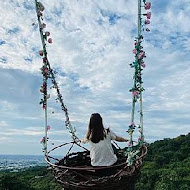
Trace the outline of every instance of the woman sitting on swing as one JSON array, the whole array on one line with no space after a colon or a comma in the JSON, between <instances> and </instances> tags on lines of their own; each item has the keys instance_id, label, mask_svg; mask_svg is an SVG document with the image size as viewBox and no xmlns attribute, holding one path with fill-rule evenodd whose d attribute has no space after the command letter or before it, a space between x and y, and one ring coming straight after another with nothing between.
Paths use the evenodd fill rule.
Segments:
<instances>
[{"instance_id":1,"label":"woman sitting on swing","mask_svg":"<svg viewBox=\"0 0 190 190\"><path fill-rule=\"evenodd\" d=\"M102 118L99 113L93 113L90 118L88 129L87 133L84 140L83 141L84 143L89 142L90 144L90 151L91 165L94 166L110 166L116 163L117 161L117 157L114 153L114 151L112 147L111 140L115 140L121 142L127 142L128 140L122 137L117 136L112 130L104 128Z\"/></svg>"}]
</instances>

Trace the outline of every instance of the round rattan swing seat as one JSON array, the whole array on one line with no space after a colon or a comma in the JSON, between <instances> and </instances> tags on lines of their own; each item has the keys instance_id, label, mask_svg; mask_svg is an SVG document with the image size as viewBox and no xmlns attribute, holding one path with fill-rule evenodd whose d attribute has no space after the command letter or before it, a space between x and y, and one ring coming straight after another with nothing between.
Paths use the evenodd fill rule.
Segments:
<instances>
[{"instance_id":1,"label":"round rattan swing seat","mask_svg":"<svg viewBox=\"0 0 190 190\"><path fill-rule=\"evenodd\" d=\"M132 166L128 166L126 159L125 153L126 149L117 149L116 154L118 159L117 163L112 166L100 167L92 167L90 163L90 155L88 150L81 152L76 152L68 154L62 159L55 162L57 163L53 163L50 161L52 157L48 155L52 151L58 148L67 144L66 143L55 148L48 152L46 156L46 160L50 167L57 181L61 184L64 189L73 190L79 190L77 189L86 190L90 189L105 190L117 190L115 189L122 190L134 190L134 185L139 176L143 158L147 152L147 148L144 144L140 149L140 155L136 157L135 161L134 161Z\"/></svg>"}]
</instances>

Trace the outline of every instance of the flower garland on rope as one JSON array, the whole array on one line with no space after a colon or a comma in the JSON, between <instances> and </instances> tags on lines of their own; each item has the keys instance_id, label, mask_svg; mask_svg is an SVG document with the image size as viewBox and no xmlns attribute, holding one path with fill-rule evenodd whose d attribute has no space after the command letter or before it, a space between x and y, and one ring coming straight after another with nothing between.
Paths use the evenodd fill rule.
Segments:
<instances>
[{"instance_id":1,"label":"flower garland on rope","mask_svg":"<svg viewBox=\"0 0 190 190\"><path fill-rule=\"evenodd\" d=\"M56 72L51 69L51 67L47 57L46 42L51 43L49 44L53 43L52 37L51 39L50 36L50 32L48 31L44 31L46 27L46 25L47 24L43 23L43 12L45 8L42 3L35 0L36 4L36 9L39 27L43 49L39 51L39 55L41 56L43 61L43 65L41 69L41 72L43 76L43 83L41 86L40 91L43 95L43 97L40 102L41 105L42 103L42 107L47 113L47 101L50 97L49 93L48 95L47 92L47 82L50 78L53 85L52 88L54 88L56 90L57 94L56 102L60 101L62 111L65 113L65 119L66 117L65 123L66 129L70 131L68 132L71 133L73 139L76 143L79 140L77 136L75 134L76 130L71 124L69 117L68 110L65 104L64 104L61 92L55 77ZM44 150L48 149L47 148L47 143L48 139L47 135L46 135L40 141L44 147ZM46 134L48 130L50 130L50 126L47 125L47 122L46 125L46 130L45 128Z\"/></svg>"},{"instance_id":2,"label":"flower garland on rope","mask_svg":"<svg viewBox=\"0 0 190 190\"><path fill-rule=\"evenodd\" d=\"M40 102L42 105L43 109L47 111L47 99L51 97L47 92L47 80L50 78L54 88L56 89L57 95L56 101L58 101L61 103L61 107L65 114L66 119L65 123L66 127L72 135L73 140L76 142L80 139L75 135L76 130L71 124L69 118L68 111L63 101L62 94L61 96L60 90L56 81L55 76L56 72L51 69L50 64L47 57L46 45L46 41L51 44L54 41L49 37L51 32L47 31L43 32L47 25L43 23L43 14L44 8L43 4L35 0L36 4L36 9L38 20L39 27L43 49L39 51L39 55L42 56L43 64L41 70L43 77L43 83L41 87L40 92L44 95ZM139 99L142 103L142 92L145 90L142 86L142 71L146 66L143 59L147 57L144 50L143 52L142 40L143 42L143 37L140 33L136 39L134 44L135 48L133 52L135 55L135 61L129 65L135 69L134 76L134 85L130 91L132 94L133 99L132 120L127 131L130 136L130 141L128 146L132 149L128 150L132 150L133 144L132 136L136 126L134 122L134 110L135 104ZM138 30L143 31L148 31L149 33L150 29L145 27L150 24L151 12L148 12L143 14L139 14L140 25ZM140 124L138 127L141 135L138 139L139 144L142 145L144 142L143 130ZM132 164L134 156L137 154L137 150L135 153L129 152L129 157L128 159L129 165ZM147 0L142 0L144 4L144 9L148 11L151 7L151 3L145 1ZM41 142L44 146L44 149L47 149L47 144L48 138L46 136L42 138ZM146 17L146 21L142 22L142 15ZM50 126L48 130L48 125L46 125L46 131L50 130ZM142 110L139 115L142 116ZM141 11L141 5L140 7L140 13ZM139 0L141 4L141 0Z\"/></svg>"},{"instance_id":3,"label":"flower garland on rope","mask_svg":"<svg viewBox=\"0 0 190 190\"><path fill-rule=\"evenodd\" d=\"M133 133L137 127L134 122L134 115L135 105L138 100L139 100L141 109L140 112L140 123L138 127L138 128L140 135L138 139L138 147L142 146L144 142L143 128L143 124L142 119L143 121L142 104L142 92L145 90L142 85L143 81L142 80L142 72L146 65L144 61L144 58L146 58L146 54L143 48L142 41L143 43L143 37L140 32L144 31L148 32L151 30L146 26L150 24L151 12L149 12L142 14L141 15L142 7L144 7L145 10L149 10L151 7L151 2L146 2L146 0L142 0L144 1L139 0L139 4L138 21L138 36L135 40L134 44L135 48L132 51L135 56L135 61L129 65L135 70L133 80L134 78L134 83L133 88L129 90L132 94L132 114L131 123L127 131L130 137L130 140L128 146L129 146L128 155L128 162L130 166L133 163L135 156L138 152L138 150L133 151L132 146L133 148L133 142L134 142L132 138ZM145 21L141 16L146 16ZM141 6L142 2L145 5Z\"/></svg>"}]
</instances>

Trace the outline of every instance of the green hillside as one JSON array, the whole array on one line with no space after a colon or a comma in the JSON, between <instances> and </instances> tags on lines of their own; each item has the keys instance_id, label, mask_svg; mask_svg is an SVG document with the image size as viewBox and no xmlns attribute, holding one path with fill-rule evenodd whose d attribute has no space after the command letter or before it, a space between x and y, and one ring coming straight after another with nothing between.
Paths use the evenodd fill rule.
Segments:
<instances>
[{"instance_id":1,"label":"green hillside","mask_svg":"<svg viewBox=\"0 0 190 190\"><path fill-rule=\"evenodd\" d=\"M49 171L47 173L47 168L45 167L33 167L24 171L18 172L8 172L10 173L4 172L0 172L0 190L61 190L61 187L57 184L56 183L53 176L52 175Z\"/></svg>"},{"instance_id":2,"label":"green hillside","mask_svg":"<svg viewBox=\"0 0 190 190\"><path fill-rule=\"evenodd\" d=\"M150 144L148 154L144 161L144 165L142 171L141 177L136 185L136 190L190 190L190 133L187 135L182 135L176 138L172 139L166 139L154 142L155 143Z\"/></svg>"},{"instance_id":3,"label":"green hillside","mask_svg":"<svg viewBox=\"0 0 190 190\"><path fill-rule=\"evenodd\" d=\"M172 139L166 139L159 141L150 144L148 154L144 161L144 165L142 169L141 177L136 185L136 190L190 190L190 134L186 135L182 135L176 138ZM21 172L0 172L0 190L61 190L61 186L55 182L54 178L48 170L44 167L34 167Z\"/></svg>"}]
</instances>

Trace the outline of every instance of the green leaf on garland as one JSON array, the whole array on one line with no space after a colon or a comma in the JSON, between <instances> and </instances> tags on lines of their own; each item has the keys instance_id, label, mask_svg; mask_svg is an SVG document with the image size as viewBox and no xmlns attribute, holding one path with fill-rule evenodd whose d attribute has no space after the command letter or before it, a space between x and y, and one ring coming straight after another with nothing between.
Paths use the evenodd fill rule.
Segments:
<instances>
[{"instance_id":1,"label":"green leaf on garland","mask_svg":"<svg viewBox=\"0 0 190 190\"><path fill-rule=\"evenodd\" d=\"M43 37L47 42L47 36L45 35L43 35Z\"/></svg>"}]
</instances>

